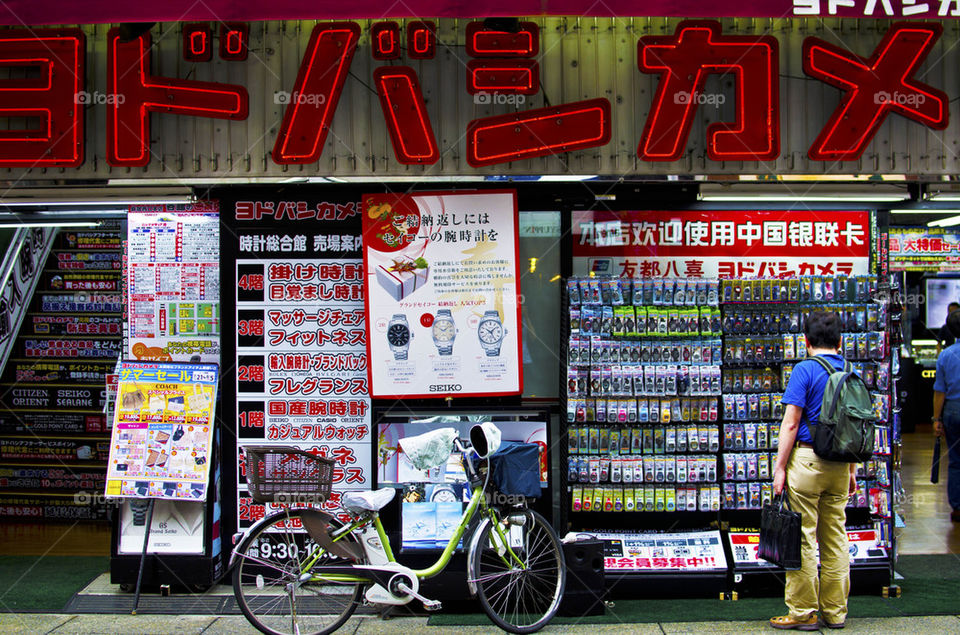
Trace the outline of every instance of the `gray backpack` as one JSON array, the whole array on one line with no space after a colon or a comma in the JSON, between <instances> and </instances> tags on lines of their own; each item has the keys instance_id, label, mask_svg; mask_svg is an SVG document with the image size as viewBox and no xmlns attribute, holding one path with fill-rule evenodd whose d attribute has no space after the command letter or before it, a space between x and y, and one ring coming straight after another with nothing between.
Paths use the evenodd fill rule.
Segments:
<instances>
[{"instance_id":1,"label":"gray backpack","mask_svg":"<svg viewBox=\"0 0 960 635\"><path fill-rule=\"evenodd\" d=\"M845 360L843 370L838 370L827 360L820 356L807 357L820 364L829 374L825 388L818 422L815 426L808 425L813 441L814 452L823 459L840 462L861 462L869 460L873 455L875 439L874 429L877 418L874 413L872 398L864 382L854 371L850 362Z\"/></svg>"}]
</instances>

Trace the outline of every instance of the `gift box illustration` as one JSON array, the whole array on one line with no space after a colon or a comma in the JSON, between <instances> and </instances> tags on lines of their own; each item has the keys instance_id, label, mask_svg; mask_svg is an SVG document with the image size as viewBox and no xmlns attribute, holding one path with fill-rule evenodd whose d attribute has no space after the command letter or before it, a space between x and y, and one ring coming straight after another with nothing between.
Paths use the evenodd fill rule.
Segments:
<instances>
[{"instance_id":1,"label":"gift box illustration","mask_svg":"<svg viewBox=\"0 0 960 635\"><path fill-rule=\"evenodd\" d=\"M418 289L426 285L429 274L429 265L422 257L414 259L406 257L394 258L390 265L378 265L376 269L377 282L387 291L394 300L398 301L407 297Z\"/></svg>"}]
</instances>

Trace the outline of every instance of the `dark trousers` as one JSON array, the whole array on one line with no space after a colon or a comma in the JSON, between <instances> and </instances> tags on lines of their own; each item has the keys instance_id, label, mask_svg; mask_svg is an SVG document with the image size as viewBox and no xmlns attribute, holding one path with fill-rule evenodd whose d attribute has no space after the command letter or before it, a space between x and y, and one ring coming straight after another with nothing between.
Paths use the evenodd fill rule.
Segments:
<instances>
[{"instance_id":1,"label":"dark trousers","mask_svg":"<svg viewBox=\"0 0 960 635\"><path fill-rule=\"evenodd\" d=\"M960 400L946 400L942 415L946 443L948 450L949 461L948 476L948 499L953 510L960 511Z\"/></svg>"}]
</instances>

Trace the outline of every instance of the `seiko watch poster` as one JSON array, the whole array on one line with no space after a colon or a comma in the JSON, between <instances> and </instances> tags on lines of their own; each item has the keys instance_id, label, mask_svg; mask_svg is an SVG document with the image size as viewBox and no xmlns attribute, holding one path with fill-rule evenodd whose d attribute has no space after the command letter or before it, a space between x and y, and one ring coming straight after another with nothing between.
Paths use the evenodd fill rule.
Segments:
<instances>
[{"instance_id":1,"label":"seiko watch poster","mask_svg":"<svg viewBox=\"0 0 960 635\"><path fill-rule=\"evenodd\" d=\"M512 191L467 191L368 195L363 197L363 240L370 388L372 397L432 397L518 394L522 388L516 192Z\"/></svg>"}]
</instances>

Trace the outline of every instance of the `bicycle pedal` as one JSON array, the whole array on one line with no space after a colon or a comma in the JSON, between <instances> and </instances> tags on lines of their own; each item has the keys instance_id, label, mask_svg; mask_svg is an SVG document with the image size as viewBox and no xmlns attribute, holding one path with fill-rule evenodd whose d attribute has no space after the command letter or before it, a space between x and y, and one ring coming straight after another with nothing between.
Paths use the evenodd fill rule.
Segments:
<instances>
[{"instance_id":1,"label":"bicycle pedal","mask_svg":"<svg viewBox=\"0 0 960 635\"><path fill-rule=\"evenodd\" d=\"M442 602L433 600L424 600L422 601L424 609L431 612L438 611L442 609Z\"/></svg>"}]
</instances>

